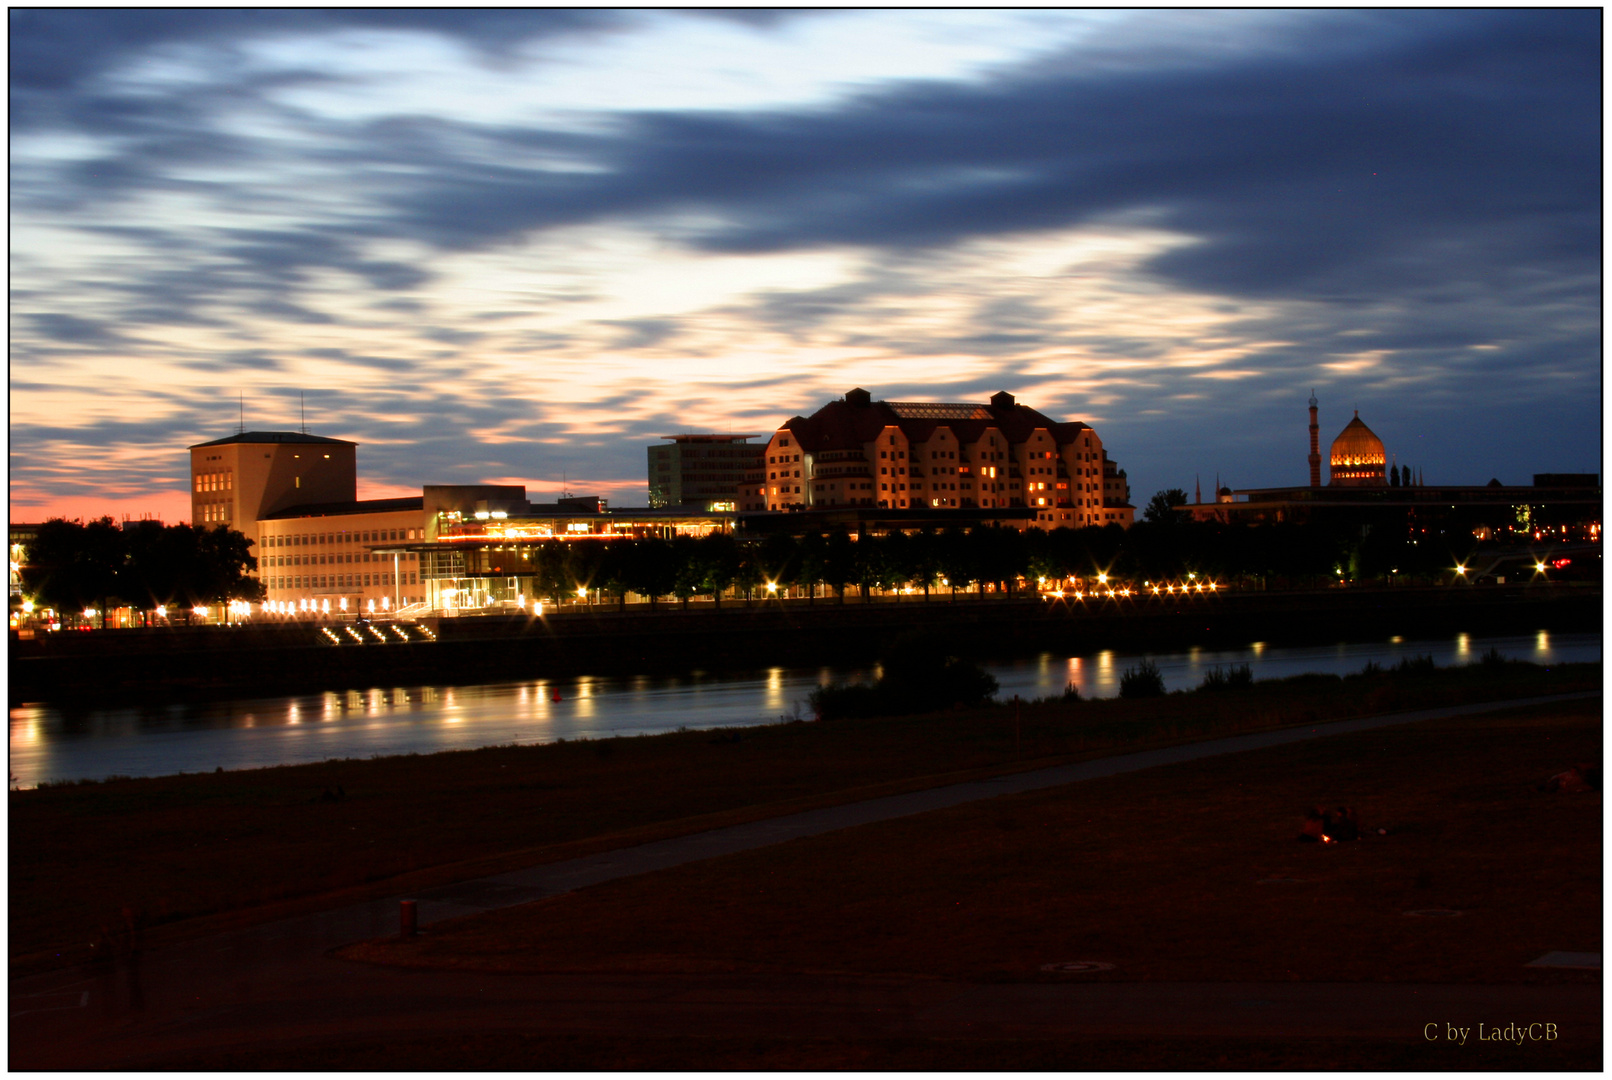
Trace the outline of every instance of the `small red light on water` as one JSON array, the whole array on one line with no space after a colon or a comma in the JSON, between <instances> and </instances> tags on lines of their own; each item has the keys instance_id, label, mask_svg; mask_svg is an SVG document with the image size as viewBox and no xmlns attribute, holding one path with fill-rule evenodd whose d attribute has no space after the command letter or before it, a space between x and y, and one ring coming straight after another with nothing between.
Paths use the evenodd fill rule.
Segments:
<instances>
[{"instance_id":1,"label":"small red light on water","mask_svg":"<svg viewBox=\"0 0 1612 1080\"><path fill-rule=\"evenodd\" d=\"M1559 569L1568 565L1572 562L1570 558L1562 558L1553 561L1552 566Z\"/></svg>"}]
</instances>

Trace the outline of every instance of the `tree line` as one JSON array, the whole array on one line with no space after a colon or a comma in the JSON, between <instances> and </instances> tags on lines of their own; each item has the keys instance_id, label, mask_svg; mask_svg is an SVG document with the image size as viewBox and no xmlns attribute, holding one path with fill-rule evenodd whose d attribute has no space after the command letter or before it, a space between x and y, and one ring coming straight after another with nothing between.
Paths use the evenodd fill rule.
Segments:
<instances>
[{"instance_id":1,"label":"tree line","mask_svg":"<svg viewBox=\"0 0 1612 1080\"><path fill-rule=\"evenodd\" d=\"M1379 528L1362 536L1358 528L1316 523L1249 526L1194 521L1173 515L1123 528L1117 525L1046 531L983 526L853 537L844 532L744 539L718 532L701 538L545 542L534 549L530 564L539 594L555 601L575 598L577 589L597 590L623 604L629 592L657 602L666 596L679 600L736 593L747 600L770 594L767 586L804 589L809 597L842 600L847 593L911 588L926 599L975 587L1011 595L1035 582L1075 578L1092 585L1101 576L1137 584L1198 578L1265 588L1311 588L1334 584L1343 576L1354 582L1383 579L1436 581L1471 551L1471 537L1446 538L1416 539Z\"/></svg>"},{"instance_id":2,"label":"tree line","mask_svg":"<svg viewBox=\"0 0 1612 1080\"><path fill-rule=\"evenodd\" d=\"M724 533L670 539L550 541L533 546L520 574L534 577L537 594L556 602L575 598L578 589L597 590L623 604L629 592L659 602L735 593L748 599L795 587L812 597L843 600L847 592L911 588L925 597L979 587L1011 596L1037 579L1094 581L1099 575L1136 584L1198 578L1270 588L1318 587L1348 579L1436 580L1472 551L1471 536L1416 538L1399 531L1316 523L1247 526L1193 521L1172 510L1179 492L1160 493L1136 525L1024 531L995 525L852 537L847 532L743 538ZM149 611L161 605L181 607L263 599L262 584L247 575L257 567L249 539L229 528L139 522L123 528L109 517L83 524L55 519L44 524L30 546L22 577L26 593L63 612L122 605Z\"/></svg>"},{"instance_id":3,"label":"tree line","mask_svg":"<svg viewBox=\"0 0 1612 1080\"><path fill-rule=\"evenodd\" d=\"M246 575L257 567L249 538L223 525L207 528L142 521L121 526L108 516L85 523L55 519L44 522L28 545L20 575L24 593L43 605L68 614L94 608L103 614L110 608L129 607L149 613L162 606L185 609L237 600L261 600L264 594L262 584Z\"/></svg>"}]
</instances>

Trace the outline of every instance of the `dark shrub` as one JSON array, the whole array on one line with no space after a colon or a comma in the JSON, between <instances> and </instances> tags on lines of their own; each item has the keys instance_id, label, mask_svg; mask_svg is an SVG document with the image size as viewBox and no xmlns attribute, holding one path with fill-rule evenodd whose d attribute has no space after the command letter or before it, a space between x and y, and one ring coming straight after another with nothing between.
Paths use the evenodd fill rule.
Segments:
<instances>
[{"instance_id":1,"label":"dark shrub","mask_svg":"<svg viewBox=\"0 0 1612 1080\"><path fill-rule=\"evenodd\" d=\"M812 691L808 700L813 711L819 719L863 718L877 715L879 699L874 687L860 683L823 685Z\"/></svg>"},{"instance_id":2,"label":"dark shrub","mask_svg":"<svg viewBox=\"0 0 1612 1080\"><path fill-rule=\"evenodd\" d=\"M1398 675L1425 675L1434 673L1437 669L1432 655L1403 658L1392 670L1392 673Z\"/></svg>"},{"instance_id":3,"label":"dark shrub","mask_svg":"<svg viewBox=\"0 0 1612 1080\"><path fill-rule=\"evenodd\" d=\"M1162 676L1157 667L1152 661L1145 659L1132 668L1127 668L1122 675L1120 685L1120 698L1143 698L1163 696L1165 692Z\"/></svg>"},{"instance_id":4,"label":"dark shrub","mask_svg":"<svg viewBox=\"0 0 1612 1080\"><path fill-rule=\"evenodd\" d=\"M934 711L956 705L977 705L991 698L999 687L996 679L976 664L953 653L947 638L932 634L915 634L896 639L887 649L878 683L871 686L857 684L826 686L813 692L809 701L821 719L851 718L881 715L901 715Z\"/></svg>"},{"instance_id":5,"label":"dark shrub","mask_svg":"<svg viewBox=\"0 0 1612 1080\"><path fill-rule=\"evenodd\" d=\"M1251 668L1247 663L1224 669L1218 666L1206 671L1200 689L1207 690L1241 689L1252 686L1253 680Z\"/></svg>"}]
</instances>

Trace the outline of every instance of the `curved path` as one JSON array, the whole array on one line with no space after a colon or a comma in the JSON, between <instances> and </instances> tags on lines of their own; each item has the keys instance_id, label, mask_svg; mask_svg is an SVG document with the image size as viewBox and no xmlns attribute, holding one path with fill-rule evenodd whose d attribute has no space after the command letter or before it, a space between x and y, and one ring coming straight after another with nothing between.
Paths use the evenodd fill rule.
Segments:
<instances>
[{"instance_id":1,"label":"curved path","mask_svg":"<svg viewBox=\"0 0 1612 1080\"><path fill-rule=\"evenodd\" d=\"M1601 1037L1600 985L1215 984L1057 983L983 985L897 978L822 976L567 974L513 975L404 970L341 962L326 955L340 945L397 932L399 896L201 938L146 952L116 969L59 971L10 981L9 1065L12 1070L127 1067L209 1049L518 1027L526 1032L737 1035L1038 1037L1080 1035L1348 1036L1407 1037L1431 1020L1471 1025L1545 1016L1579 1037ZM1591 692L1393 714L1220 739L1100 759L790 815L454 884L418 894L420 923L522 903L607 881L846 828L980 800L1181 762L1406 723L1600 696Z\"/></svg>"}]
</instances>

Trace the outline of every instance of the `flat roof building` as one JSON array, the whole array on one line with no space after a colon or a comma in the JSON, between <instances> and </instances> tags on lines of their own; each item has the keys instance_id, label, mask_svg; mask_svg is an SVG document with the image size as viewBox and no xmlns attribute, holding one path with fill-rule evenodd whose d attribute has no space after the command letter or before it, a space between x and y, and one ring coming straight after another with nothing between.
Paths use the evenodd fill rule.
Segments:
<instances>
[{"instance_id":1,"label":"flat roof building","mask_svg":"<svg viewBox=\"0 0 1612 1080\"><path fill-rule=\"evenodd\" d=\"M648 446L648 483L650 508L685 506L708 511L729 511L737 509L740 487L747 475L757 467L765 451L765 445L748 443L754 435L683 434L660 436L671 444Z\"/></svg>"}]
</instances>

